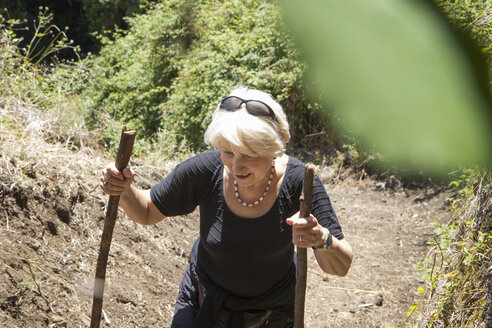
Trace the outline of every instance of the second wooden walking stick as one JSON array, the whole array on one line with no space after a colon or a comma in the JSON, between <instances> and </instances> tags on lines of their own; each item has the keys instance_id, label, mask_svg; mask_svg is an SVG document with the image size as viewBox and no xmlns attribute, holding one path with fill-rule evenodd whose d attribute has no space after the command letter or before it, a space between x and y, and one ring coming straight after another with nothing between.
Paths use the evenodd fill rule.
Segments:
<instances>
[{"instance_id":1,"label":"second wooden walking stick","mask_svg":"<svg viewBox=\"0 0 492 328\"><path fill-rule=\"evenodd\" d=\"M304 315L305 299L307 276L307 249L297 247L297 273L295 293L294 324L294 328L304 328ZM313 164L307 164L305 168L305 172L301 197L300 198L300 209L299 218L305 218L310 215L312 208L312 198L315 168Z\"/></svg>"},{"instance_id":2,"label":"second wooden walking stick","mask_svg":"<svg viewBox=\"0 0 492 328\"><path fill-rule=\"evenodd\" d=\"M106 269L113 231L117 215L120 196L110 196L102 235L99 254L96 269L93 298L93 303L90 328L98 328L100 325L104 288ZM135 138L135 131L123 127L119 146L116 157L115 166L120 172L127 167L132 151Z\"/></svg>"}]
</instances>

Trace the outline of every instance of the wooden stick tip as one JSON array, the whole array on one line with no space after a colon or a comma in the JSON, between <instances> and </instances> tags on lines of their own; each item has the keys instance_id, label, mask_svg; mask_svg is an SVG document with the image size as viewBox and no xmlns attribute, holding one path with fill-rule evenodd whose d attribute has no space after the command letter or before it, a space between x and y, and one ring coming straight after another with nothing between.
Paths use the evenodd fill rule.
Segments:
<instances>
[{"instance_id":1,"label":"wooden stick tip","mask_svg":"<svg viewBox=\"0 0 492 328\"><path fill-rule=\"evenodd\" d=\"M133 129L129 129L125 126L123 126L122 133L128 135L133 135L137 132Z\"/></svg>"}]
</instances>

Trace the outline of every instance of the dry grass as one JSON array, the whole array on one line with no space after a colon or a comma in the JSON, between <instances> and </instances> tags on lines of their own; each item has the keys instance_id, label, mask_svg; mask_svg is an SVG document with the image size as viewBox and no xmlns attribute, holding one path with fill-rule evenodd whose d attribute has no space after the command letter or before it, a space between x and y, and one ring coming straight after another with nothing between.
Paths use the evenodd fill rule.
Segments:
<instances>
[{"instance_id":1,"label":"dry grass","mask_svg":"<svg viewBox=\"0 0 492 328\"><path fill-rule=\"evenodd\" d=\"M0 109L0 201L3 205L0 214L0 264L5 279L1 281L0 320L6 327L27 326L31 327L44 326L43 322L50 323L54 327L88 327L92 298L93 280L107 198L98 188L100 171L111 160L94 140L95 133L89 132L83 125L64 126L53 112L41 110L35 105L11 95L2 98ZM133 224L121 211L111 253L117 255L118 263L111 259L108 268L107 299L123 300L105 304L106 317L118 326L126 326L117 320L124 311L132 313L137 323L147 317L164 322L170 318L172 313L171 304L160 303L147 307L138 295L154 286L133 286L129 283L135 281L134 273L139 272L143 281L157 280L159 287L156 298L165 299L164 295L175 292L178 277L170 277L161 262L149 263L147 258L141 256L139 247L130 247L135 239L154 253L182 266L186 264L185 251L188 247L182 240L174 241L172 227L164 229L158 225L150 227ZM140 161L132 161L131 165L137 169L136 184L149 188L173 168L172 161L161 167L145 165ZM70 218L69 223L58 220L56 209L65 203L69 204ZM49 222L56 226L57 233L50 232L47 227ZM177 225L172 219L162 225Z\"/></svg>"},{"instance_id":2,"label":"dry grass","mask_svg":"<svg viewBox=\"0 0 492 328\"><path fill-rule=\"evenodd\" d=\"M37 172L47 172L51 170L54 163L56 163L57 169L62 175L76 179L83 172L97 164L96 154L100 156L100 152L86 145L93 145L93 133L89 132L82 126L73 126L66 128L62 128L58 125L57 118L13 97L4 99L0 112L1 159L4 163L1 167L7 170L7 174L17 176L24 174L28 171ZM74 153L75 149L80 150Z\"/></svg>"}]
</instances>

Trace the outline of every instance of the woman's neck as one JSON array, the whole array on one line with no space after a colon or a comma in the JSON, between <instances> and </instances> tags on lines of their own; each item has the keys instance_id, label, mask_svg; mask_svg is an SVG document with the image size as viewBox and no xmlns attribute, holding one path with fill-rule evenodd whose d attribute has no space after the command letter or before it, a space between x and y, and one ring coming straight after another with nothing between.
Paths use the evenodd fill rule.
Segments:
<instances>
[{"instance_id":1,"label":"woman's neck","mask_svg":"<svg viewBox=\"0 0 492 328\"><path fill-rule=\"evenodd\" d=\"M240 198L241 201L251 204L260 199L260 197L269 198L273 194L275 199L278 193L279 184L282 180L285 172L288 160L288 156L284 154L273 162L274 166L273 172L269 171L265 175L259 182L248 186L243 186L234 183L234 176L227 166L225 169L225 173L224 177L225 181L232 188L227 188L234 194L238 192L239 197L235 195L235 199ZM269 187L265 196L263 196L267 187ZM274 174L270 180L270 173ZM236 186L237 190L236 192L234 186Z\"/></svg>"}]
</instances>

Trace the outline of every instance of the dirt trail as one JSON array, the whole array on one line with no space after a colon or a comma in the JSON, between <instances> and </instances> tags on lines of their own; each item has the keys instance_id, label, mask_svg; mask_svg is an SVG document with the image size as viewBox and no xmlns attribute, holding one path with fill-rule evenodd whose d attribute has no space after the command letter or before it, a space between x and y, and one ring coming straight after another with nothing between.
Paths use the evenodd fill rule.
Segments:
<instances>
[{"instance_id":1,"label":"dirt trail","mask_svg":"<svg viewBox=\"0 0 492 328\"><path fill-rule=\"evenodd\" d=\"M375 186L380 184L372 180L364 181L349 179L338 184L326 186L343 227L345 236L354 249L354 261L348 275L342 278L327 276L317 267L313 255L310 260L309 281L307 304L307 317L308 327L383 327L392 326L401 327L416 296L417 289L423 278L414 270L414 264L424 258L429 249L426 242L432 238L431 222L436 219L445 220L449 212L445 201L449 194L442 193L425 201L421 201L431 190L423 190L415 191L403 190L397 191L381 190Z\"/></svg>"},{"instance_id":2,"label":"dirt trail","mask_svg":"<svg viewBox=\"0 0 492 328\"><path fill-rule=\"evenodd\" d=\"M0 327L87 327L90 321L94 273L107 198L97 189L98 171L109 161L91 151L72 151L58 145L44 143L20 145L12 136L4 135L0 161L0 263L1 267L0 292ZM425 201L414 201L433 190L384 190L381 183L368 179L360 181L349 176L334 183L327 167L321 174L345 233L355 252L354 263L347 277L340 278L324 275L317 266L310 250L306 315L306 327L370 327L401 326L414 299L420 278L414 272L413 265L424 257L429 248L424 243L431 238L430 221L448 215L445 199L448 195L442 193ZM188 216L172 218L150 227L134 224L120 213L115 229L108 267L104 304L105 327L169 327L179 281L187 263L187 255L198 233L198 216L196 212ZM157 182L171 170L174 162L156 168L133 161L132 165L139 173L137 185L147 187Z\"/></svg>"}]
</instances>

